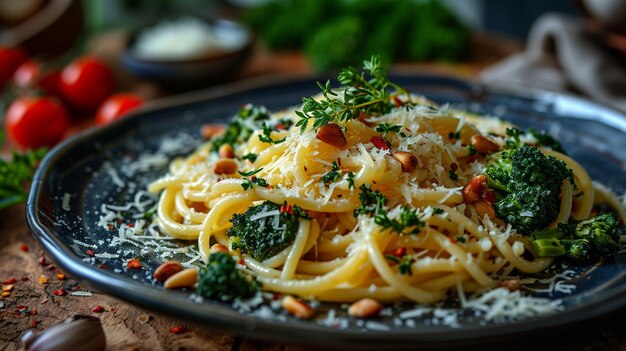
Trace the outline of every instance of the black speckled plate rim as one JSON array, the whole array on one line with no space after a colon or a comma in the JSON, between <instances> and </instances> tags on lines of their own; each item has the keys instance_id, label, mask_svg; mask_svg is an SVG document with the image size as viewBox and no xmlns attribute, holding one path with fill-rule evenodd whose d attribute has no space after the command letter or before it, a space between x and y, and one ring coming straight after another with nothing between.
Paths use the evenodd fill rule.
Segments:
<instances>
[{"instance_id":1,"label":"black speckled plate rim","mask_svg":"<svg viewBox=\"0 0 626 351\"><path fill-rule=\"evenodd\" d=\"M126 129L133 119L147 118L152 111L182 106L196 102L215 99L232 94L277 85L308 81L324 81L327 77L304 75L286 75L282 76L261 77L228 85L162 99L149 103L126 118L104 127L90 129L70 138L50 151L41 164L34 178L26 207L27 222L33 234L60 267L74 277L88 282L93 288L139 306L181 319L203 324L241 336L284 342L342 348L355 347L373 349L392 349L412 347L433 348L466 347L485 343L502 342L515 337L529 336L531 332L535 332L595 318L626 306L626 284L600 293L588 302L559 313L506 324L491 324L487 326L429 331L426 327L415 331L399 330L362 332L337 330L302 321L295 323L268 321L238 313L228 305L219 303L183 304L180 294L165 294L161 291L130 280L120 279L116 274L85 263L52 233L47 231L41 220L44 215L39 208L46 179L58 160L77 145L94 140L103 134ZM465 90L470 98L479 101L484 94L494 93L548 102L558 99L575 102L597 111L601 122L613 125L619 124L621 130L626 130L626 116L617 111L575 96L533 89L504 87L496 88L486 88L478 84L444 76L418 74L400 71L393 74L405 78L435 79L447 81L457 89Z\"/></svg>"}]
</instances>

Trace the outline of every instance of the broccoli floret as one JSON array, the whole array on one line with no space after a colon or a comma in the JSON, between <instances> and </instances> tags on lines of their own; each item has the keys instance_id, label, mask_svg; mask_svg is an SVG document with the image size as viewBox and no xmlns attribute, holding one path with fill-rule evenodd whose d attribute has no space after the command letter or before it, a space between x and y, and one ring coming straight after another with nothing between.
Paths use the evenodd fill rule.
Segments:
<instances>
[{"instance_id":1,"label":"broccoli floret","mask_svg":"<svg viewBox=\"0 0 626 351\"><path fill-rule=\"evenodd\" d=\"M560 206L560 192L563 180L571 176L571 171L564 162L550 156L543 155L539 149L525 144L518 148L502 151L492 156L488 163L486 174L488 178L488 186L496 191L497 201L494 206L497 216L511 225L521 233L530 233L537 229L544 228L557 218Z\"/></svg>"},{"instance_id":2,"label":"broccoli floret","mask_svg":"<svg viewBox=\"0 0 626 351\"><path fill-rule=\"evenodd\" d=\"M307 214L297 206L285 205L281 205L268 201L259 205L249 207L247 211L241 214L235 214L230 221L234 225L228 230L227 235L232 238L232 247L252 256L256 260L262 261L273 256L293 243L297 233L299 224L298 218L308 218Z\"/></svg>"},{"instance_id":3,"label":"broccoli floret","mask_svg":"<svg viewBox=\"0 0 626 351\"><path fill-rule=\"evenodd\" d=\"M225 301L231 301L237 298L245 299L253 296L259 288L259 283L251 276L243 271L238 269L233 259L228 253L215 253L210 255L206 267L202 268L199 273L197 287L197 293L204 297L212 299L219 299Z\"/></svg>"},{"instance_id":4,"label":"broccoli floret","mask_svg":"<svg viewBox=\"0 0 626 351\"><path fill-rule=\"evenodd\" d=\"M552 257L563 256L574 262L581 263L588 262L598 257L605 257L615 254L619 249L619 242L620 238L618 228L619 224L615 216L609 213L604 213L582 221L573 220L566 224L561 224L557 228L538 231L534 232L530 237L530 243L533 254L537 257Z\"/></svg>"}]
</instances>

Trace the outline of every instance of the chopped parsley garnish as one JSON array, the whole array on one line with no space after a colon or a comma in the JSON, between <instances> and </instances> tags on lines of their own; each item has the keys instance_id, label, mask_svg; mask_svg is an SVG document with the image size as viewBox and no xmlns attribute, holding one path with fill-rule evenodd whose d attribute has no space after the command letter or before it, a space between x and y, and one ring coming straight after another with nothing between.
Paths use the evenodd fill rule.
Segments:
<instances>
[{"instance_id":1,"label":"chopped parsley garnish","mask_svg":"<svg viewBox=\"0 0 626 351\"><path fill-rule=\"evenodd\" d=\"M403 275L412 275L412 272L411 265L414 261L413 257L410 255L404 255L400 261L398 268L398 272Z\"/></svg>"},{"instance_id":2,"label":"chopped parsley garnish","mask_svg":"<svg viewBox=\"0 0 626 351\"><path fill-rule=\"evenodd\" d=\"M456 236L456 240L461 243L466 243L466 237L464 236Z\"/></svg>"},{"instance_id":3,"label":"chopped parsley garnish","mask_svg":"<svg viewBox=\"0 0 626 351\"><path fill-rule=\"evenodd\" d=\"M436 215L440 215L444 213L444 210L440 208L433 208L432 213Z\"/></svg>"},{"instance_id":4,"label":"chopped parsley garnish","mask_svg":"<svg viewBox=\"0 0 626 351\"><path fill-rule=\"evenodd\" d=\"M475 155L477 154L477 150L476 149L473 145L469 144L471 145L467 145L468 151L469 149L469 154L471 155Z\"/></svg>"},{"instance_id":5,"label":"chopped parsley garnish","mask_svg":"<svg viewBox=\"0 0 626 351\"><path fill-rule=\"evenodd\" d=\"M328 172L322 177L322 181L327 184L338 180L341 176L341 172L336 161L332 161L332 169Z\"/></svg>"},{"instance_id":6,"label":"chopped parsley garnish","mask_svg":"<svg viewBox=\"0 0 626 351\"><path fill-rule=\"evenodd\" d=\"M459 132L451 132L448 134L448 138L451 139L460 139L461 137L461 133Z\"/></svg>"},{"instance_id":7,"label":"chopped parsley garnish","mask_svg":"<svg viewBox=\"0 0 626 351\"><path fill-rule=\"evenodd\" d=\"M352 172L348 172L346 178L346 179L348 183L348 187L351 189L353 189L355 185L354 184L354 173Z\"/></svg>"},{"instance_id":8,"label":"chopped parsley garnish","mask_svg":"<svg viewBox=\"0 0 626 351\"><path fill-rule=\"evenodd\" d=\"M249 153L242 156L242 159L246 160L246 159L253 163L255 162L258 156L257 154L253 153Z\"/></svg>"},{"instance_id":9,"label":"chopped parsley garnish","mask_svg":"<svg viewBox=\"0 0 626 351\"><path fill-rule=\"evenodd\" d=\"M262 170L263 170L263 167L260 168L255 170L247 171L249 172L244 172L238 171L239 174L244 177L249 177L258 173Z\"/></svg>"},{"instance_id":10,"label":"chopped parsley garnish","mask_svg":"<svg viewBox=\"0 0 626 351\"><path fill-rule=\"evenodd\" d=\"M0 157L0 209L7 207L11 205L25 201L28 194L24 184L31 181L37 167L38 163L46 153L47 149L39 149L34 151L28 151L23 154L13 153L11 161L6 161ZM2 143L2 134L0 131L0 146Z\"/></svg>"},{"instance_id":11,"label":"chopped parsley garnish","mask_svg":"<svg viewBox=\"0 0 626 351\"><path fill-rule=\"evenodd\" d=\"M247 141L254 131L262 128L266 121L270 119L269 111L263 106L259 106L248 104L240 109L236 115L232 118L227 127L225 133L221 136L215 138L212 142L212 151L217 152L222 145L227 144L234 147L239 144Z\"/></svg>"},{"instance_id":12,"label":"chopped parsley garnish","mask_svg":"<svg viewBox=\"0 0 626 351\"><path fill-rule=\"evenodd\" d=\"M450 179L455 181L458 180L458 176L454 170L449 170L449 177Z\"/></svg>"},{"instance_id":13,"label":"chopped parsley garnish","mask_svg":"<svg viewBox=\"0 0 626 351\"><path fill-rule=\"evenodd\" d=\"M246 191L252 188L256 185L263 187L268 187L269 185L265 179L252 176L254 177L249 178L245 178L243 183L241 185L245 192Z\"/></svg>"},{"instance_id":14,"label":"chopped parsley garnish","mask_svg":"<svg viewBox=\"0 0 626 351\"><path fill-rule=\"evenodd\" d=\"M387 134L391 132L393 132L397 133L401 130L402 126L400 125L393 125L386 123L382 123L377 126L375 130L380 133L382 133L382 137L386 139Z\"/></svg>"},{"instance_id":15,"label":"chopped parsley garnish","mask_svg":"<svg viewBox=\"0 0 626 351\"><path fill-rule=\"evenodd\" d=\"M263 125L263 134L258 135L260 141L265 143L274 144L278 144L284 142L286 139L286 137L281 139L277 140L272 139L271 136L272 129L265 123Z\"/></svg>"}]
</instances>

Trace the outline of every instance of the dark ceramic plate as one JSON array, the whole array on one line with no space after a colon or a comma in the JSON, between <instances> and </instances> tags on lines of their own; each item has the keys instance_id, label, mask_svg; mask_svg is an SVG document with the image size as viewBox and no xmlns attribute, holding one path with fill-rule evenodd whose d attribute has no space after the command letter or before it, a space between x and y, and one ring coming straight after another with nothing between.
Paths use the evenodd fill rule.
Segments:
<instances>
[{"instance_id":1,"label":"dark ceramic plate","mask_svg":"<svg viewBox=\"0 0 626 351\"><path fill-rule=\"evenodd\" d=\"M619 253L615 259L595 266L568 269L555 284L551 284L536 295L563 300L564 311L514 322L486 323L464 316L457 327L444 326L429 318L416 319L410 323L398 323L398 313L415 306L396 306L387 310L384 316L370 324L344 317L345 324L325 323L327 308L342 309L322 303L318 321L300 321L280 313L276 314L254 308L248 310L213 301L200 302L190 297L190 292L167 291L150 279L151 272L165 257L148 249L149 245L123 244L121 248L111 246L111 238L118 234L98 224L102 203L126 203L150 181L166 171L167 161L172 157L190 152L199 142L198 130L203 123L223 122L247 102L265 105L272 110L299 104L301 97L317 93L314 77L292 78L259 80L165 100L124 120L104 128L91 130L68 140L48 154L35 177L27 208L28 222L34 234L62 268L75 277L86 280L95 288L135 304L191 321L204 323L241 335L281 341L347 347L393 348L417 345L423 347L462 346L526 335L545 329L600 316L626 305L626 253ZM466 110L501 116L521 126L547 130L562 141L569 154L582 163L593 177L621 194L626 190L626 117L614 111L575 97L533 90L506 91L501 89L485 89L478 85L446 77L398 74L392 77L396 82L439 103L449 103ZM125 263L128 259L141 254L145 270L128 270ZM179 260L193 260L193 254L180 253ZM97 253L96 258L86 254L89 247ZM137 159L149 162L138 168ZM146 202L155 201L145 196Z\"/></svg>"}]
</instances>

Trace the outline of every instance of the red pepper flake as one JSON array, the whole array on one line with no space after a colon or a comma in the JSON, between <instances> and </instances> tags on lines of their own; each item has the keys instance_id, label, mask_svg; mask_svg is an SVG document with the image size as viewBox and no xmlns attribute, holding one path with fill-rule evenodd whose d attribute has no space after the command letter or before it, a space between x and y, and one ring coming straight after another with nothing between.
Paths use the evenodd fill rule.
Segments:
<instances>
[{"instance_id":1,"label":"red pepper flake","mask_svg":"<svg viewBox=\"0 0 626 351\"><path fill-rule=\"evenodd\" d=\"M127 263L127 267L130 269L140 269L142 268L142 264L141 263L138 259L134 258L132 259L130 259Z\"/></svg>"},{"instance_id":2,"label":"red pepper flake","mask_svg":"<svg viewBox=\"0 0 626 351\"><path fill-rule=\"evenodd\" d=\"M75 291L80 291L81 289L81 287L77 285L73 286L70 290Z\"/></svg>"},{"instance_id":3,"label":"red pepper flake","mask_svg":"<svg viewBox=\"0 0 626 351\"><path fill-rule=\"evenodd\" d=\"M183 326L175 326L170 329L171 333L176 334L183 334L188 332L189 330L187 327Z\"/></svg>"},{"instance_id":4,"label":"red pepper flake","mask_svg":"<svg viewBox=\"0 0 626 351\"><path fill-rule=\"evenodd\" d=\"M113 231L115 228L116 227L112 224L108 224L107 227L110 231Z\"/></svg>"},{"instance_id":5,"label":"red pepper flake","mask_svg":"<svg viewBox=\"0 0 626 351\"><path fill-rule=\"evenodd\" d=\"M116 308L113 307L109 310L112 312L116 312Z\"/></svg>"},{"instance_id":6,"label":"red pepper flake","mask_svg":"<svg viewBox=\"0 0 626 351\"><path fill-rule=\"evenodd\" d=\"M130 228L134 228L135 226L135 224L133 223L129 223L128 226Z\"/></svg>"},{"instance_id":7,"label":"red pepper flake","mask_svg":"<svg viewBox=\"0 0 626 351\"><path fill-rule=\"evenodd\" d=\"M458 169L458 164L454 162L450 164L450 166L453 171L457 171Z\"/></svg>"},{"instance_id":8,"label":"red pepper flake","mask_svg":"<svg viewBox=\"0 0 626 351\"><path fill-rule=\"evenodd\" d=\"M407 250L405 247L400 247L394 251L393 255L397 257L401 257L405 255Z\"/></svg>"},{"instance_id":9,"label":"red pepper flake","mask_svg":"<svg viewBox=\"0 0 626 351\"><path fill-rule=\"evenodd\" d=\"M23 277L22 277L19 279L23 282L29 281L29 277L25 276Z\"/></svg>"},{"instance_id":10,"label":"red pepper flake","mask_svg":"<svg viewBox=\"0 0 626 351\"><path fill-rule=\"evenodd\" d=\"M35 328L42 322L37 320L36 320L32 320L31 324L31 328Z\"/></svg>"},{"instance_id":11,"label":"red pepper flake","mask_svg":"<svg viewBox=\"0 0 626 351\"><path fill-rule=\"evenodd\" d=\"M52 293L56 296L65 296L67 294L66 290L62 289L57 289L59 290L56 290Z\"/></svg>"},{"instance_id":12,"label":"red pepper flake","mask_svg":"<svg viewBox=\"0 0 626 351\"><path fill-rule=\"evenodd\" d=\"M108 269L109 267L109 266L105 264L102 264L98 267L101 269Z\"/></svg>"},{"instance_id":13,"label":"red pepper flake","mask_svg":"<svg viewBox=\"0 0 626 351\"><path fill-rule=\"evenodd\" d=\"M279 211L282 213L287 213L291 215L295 212L293 212L293 207L290 205L281 205Z\"/></svg>"},{"instance_id":14,"label":"red pepper flake","mask_svg":"<svg viewBox=\"0 0 626 351\"><path fill-rule=\"evenodd\" d=\"M105 308L104 307L100 305L97 305L93 307L92 310L93 313L101 313L105 311Z\"/></svg>"},{"instance_id":15,"label":"red pepper flake","mask_svg":"<svg viewBox=\"0 0 626 351\"><path fill-rule=\"evenodd\" d=\"M393 99L393 101L396 107L398 108L404 105L404 103L396 96L394 96Z\"/></svg>"},{"instance_id":16,"label":"red pepper flake","mask_svg":"<svg viewBox=\"0 0 626 351\"><path fill-rule=\"evenodd\" d=\"M16 307L16 308L18 312L22 312L28 309L29 308L25 305L20 305Z\"/></svg>"},{"instance_id":17,"label":"red pepper flake","mask_svg":"<svg viewBox=\"0 0 626 351\"><path fill-rule=\"evenodd\" d=\"M275 128L278 130L285 130L286 128L284 124L277 124Z\"/></svg>"},{"instance_id":18,"label":"red pepper flake","mask_svg":"<svg viewBox=\"0 0 626 351\"><path fill-rule=\"evenodd\" d=\"M25 245L21 245L20 247L20 250L24 252L28 252L29 251L29 247L28 246L24 244Z\"/></svg>"},{"instance_id":19,"label":"red pepper flake","mask_svg":"<svg viewBox=\"0 0 626 351\"><path fill-rule=\"evenodd\" d=\"M35 308L37 307L33 307L30 312L31 315L37 315L38 313L37 309Z\"/></svg>"},{"instance_id":20,"label":"red pepper flake","mask_svg":"<svg viewBox=\"0 0 626 351\"><path fill-rule=\"evenodd\" d=\"M56 269L56 268L53 264L49 264L46 268L51 271Z\"/></svg>"},{"instance_id":21,"label":"red pepper flake","mask_svg":"<svg viewBox=\"0 0 626 351\"><path fill-rule=\"evenodd\" d=\"M276 291L273 295L273 300L280 300L282 298L282 294L277 292Z\"/></svg>"},{"instance_id":22,"label":"red pepper flake","mask_svg":"<svg viewBox=\"0 0 626 351\"><path fill-rule=\"evenodd\" d=\"M86 254L93 257L94 255L95 257L95 252L91 249L87 249L86 252Z\"/></svg>"},{"instance_id":23,"label":"red pepper flake","mask_svg":"<svg viewBox=\"0 0 626 351\"><path fill-rule=\"evenodd\" d=\"M1 283L4 284L14 284L16 281L14 277L12 277L7 280Z\"/></svg>"},{"instance_id":24,"label":"red pepper flake","mask_svg":"<svg viewBox=\"0 0 626 351\"><path fill-rule=\"evenodd\" d=\"M384 138L380 137L372 137L370 140L371 143L377 148L383 150L388 150L389 148L389 146Z\"/></svg>"},{"instance_id":25,"label":"red pepper flake","mask_svg":"<svg viewBox=\"0 0 626 351\"><path fill-rule=\"evenodd\" d=\"M46 260L44 256L41 256L38 260L39 265L44 266L46 264Z\"/></svg>"}]
</instances>

